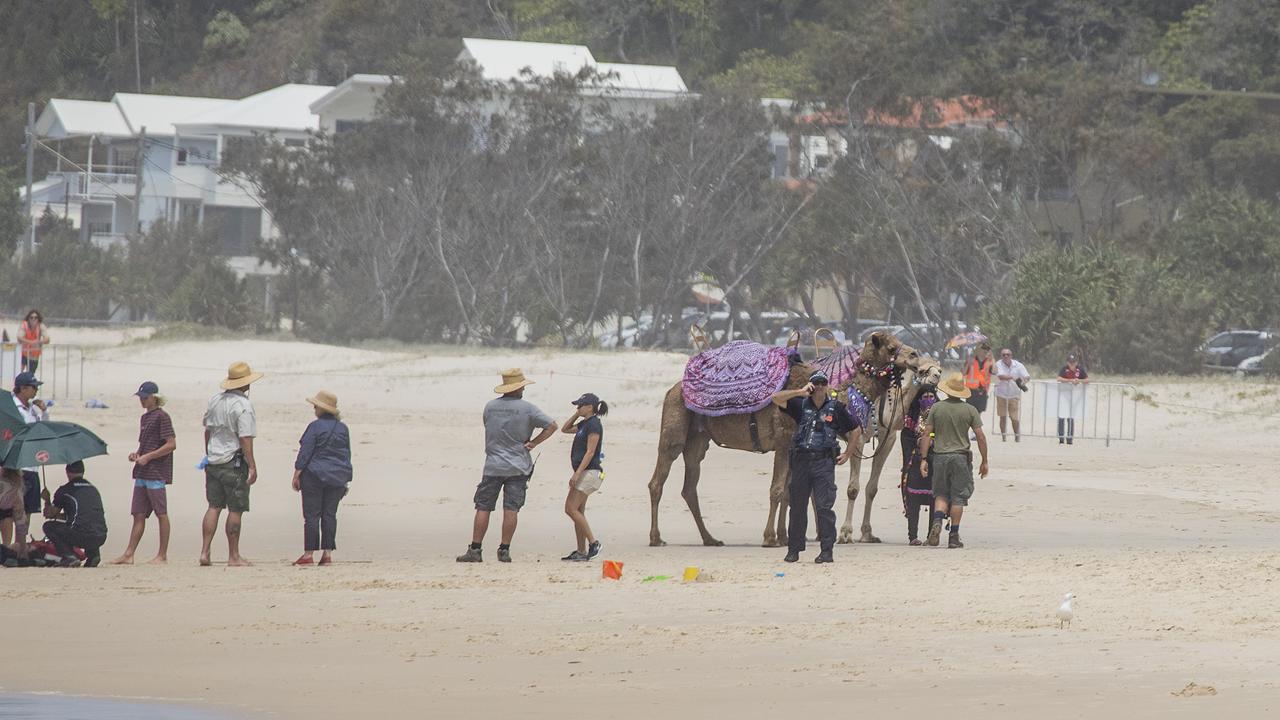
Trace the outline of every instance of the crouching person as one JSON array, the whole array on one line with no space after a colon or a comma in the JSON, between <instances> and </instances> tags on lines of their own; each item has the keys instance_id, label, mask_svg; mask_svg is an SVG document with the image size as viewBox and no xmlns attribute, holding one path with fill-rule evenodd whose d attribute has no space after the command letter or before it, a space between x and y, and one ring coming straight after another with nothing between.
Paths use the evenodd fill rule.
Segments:
<instances>
[{"instance_id":1,"label":"crouching person","mask_svg":"<svg viewBox=\"0 0 1280 720\"><path fill-rule=\"evenodd\" d=\"M0 519L7 519L12 522L16 533L12 545L0 541L0 564L9 567L14 567L24 563L27 559L27 548L28 516L25 509L25 482L21 470L5 468L0 473Z\"/></svg>"},{"instance_id":2,"label":"crouching person","mask_svg":"<svg viewBox=\"0 0 1280 720\"><path fill-rule=\"evenodd\" d=\"M66 465L67 482L54 493L51 503L46 504L43 513L48 520L42 525L46 537L54 543L57 553L63 557L62 565L75 565L74 547L81 547L85 552L85 567L96 567L101 561L100 549L107 539L107 528L102 500L98 490L84 476L84 465L81 460Z\"/></svg>"}]
</instances>

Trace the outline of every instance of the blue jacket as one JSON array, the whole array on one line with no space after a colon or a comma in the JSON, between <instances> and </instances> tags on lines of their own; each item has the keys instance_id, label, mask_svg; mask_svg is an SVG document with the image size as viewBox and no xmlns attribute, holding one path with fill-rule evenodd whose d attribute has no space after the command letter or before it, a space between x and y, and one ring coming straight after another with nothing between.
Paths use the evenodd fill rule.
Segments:
<instances>
[{"instance_id":1,"label":"blue jacket","mask_svg":"<svg viewBox=\"0 0 1280 720\"><path fill-rule=\"evenodd\" d=\"M344 486L352 480L353 474L348 427L331 415L325 415L311 422L306 429L300 441L301 446L295 464L295 470L302 470L302 478L310 478L332 486Z\"/></svg>"}]
</instances>

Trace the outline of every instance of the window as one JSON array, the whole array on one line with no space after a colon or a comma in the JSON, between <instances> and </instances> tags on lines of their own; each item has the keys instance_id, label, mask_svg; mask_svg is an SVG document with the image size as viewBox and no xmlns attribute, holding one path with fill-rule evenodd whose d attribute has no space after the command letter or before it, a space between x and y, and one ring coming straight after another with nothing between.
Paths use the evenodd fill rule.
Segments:
<instances>
[{"instance_id":1,"label":"window","mask_svg":"<svg viewBox=\"0 0 1280 720\"><path fill-rule=\"evenodd\" d=\"M366 123L364 121L354 120L336 120L334 124L335 132L340 133L350 132L358 129Z\"/></svg>"},{"instance_id":2,"label":"window","mask_svg":"<svg viewBox=\"0 0 1280 720\"><path fill-rule=\"evenodd\" d=\"M772 174L774 179L782 179L789 177L789 160L790 154L788 145L784 144L778 144L773 146L773 156L774 154Z\"/></svg>"},{"instance_id":3,"label":"window","mask_svg":"<svg viewBox=\"0 0 1280 720\"><path fill-rule=\"evenodd\" d=\"M219 239L219 253L226 256L243 256L253 254L255 243L261 238L261 210L257 208L247 208L206 205L204 213L205 226L213 230Z\"/></svg>"}]
</instances>

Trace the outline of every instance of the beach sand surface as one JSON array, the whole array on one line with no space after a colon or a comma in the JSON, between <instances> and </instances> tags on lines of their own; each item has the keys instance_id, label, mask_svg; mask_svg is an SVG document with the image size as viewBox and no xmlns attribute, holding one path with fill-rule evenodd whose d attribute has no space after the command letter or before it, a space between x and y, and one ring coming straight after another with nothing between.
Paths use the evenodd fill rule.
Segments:
<instances>
[{"instance_id":1,"label":"beach sand surface","mask_svg":"<svg viewBox=\"0 0 1280 720\"><path fill-rule=\"evenodd\" d=\"M146 378L160 383L178 433L169 566L146 566L157 545L153 520L133 566L81 570L0 570L12 615L4 636L13 650L0 690L169 700L224 711L231 717L705 717L787 717L834 711L873 717L938 715L991 718L1267 717L1280 711L1280 455L1277 385L1255 381L1142 379L1137 441L1063 446L1042 437L992 444L991 477L980 481L964 525L965 550L908 547L896 477L888 478L874 503L873 524L884 544L838 546L834 564L782 563L783 549L761 549L771 458L712 448L703 467L700 496L710 531L727 545L703 548L681 496L682 464L665 487L660 522L668 547L648 548L649 492L662 396L684 366L680 354L486 351L445 348L352 349L292 341L136 341L87 351L86 391L111 406L98 411L60 402L54 417L86 424L108 441L112 455L88 461L88 475L103 492L111 528L104 558L115 558L128 540L131 464L139 411L131 392ZM497 523L491 528L482 565L455 564L470 538L473 492L484 459L480 413L502 369L519 365L535 381L526 397L563 421L580 392L595 391L614 407L605 424L606 482L587 510L607 558L624 562L622 581L602 580L600 563L563 563L574 537L562 507L569 474L568 435L544 444L509 564L496 563ZM201 416L228 364L239 358L268 374L250 393L259 414L259 478L244 525L243 550L253 568L197 567L203 497ZM313 415L303 399L322 388L337 393L352 435L356 477L339 513L338 563L326 568L289 566L302 549L300 502L289 483L298 438ZM1053 613L1068 590L1077 596L1074 626L1061 630ZM699 582L679 581L688 565L701 569ZM214 560L227 557L220 533Z\"/></svg>"}]
</instances>

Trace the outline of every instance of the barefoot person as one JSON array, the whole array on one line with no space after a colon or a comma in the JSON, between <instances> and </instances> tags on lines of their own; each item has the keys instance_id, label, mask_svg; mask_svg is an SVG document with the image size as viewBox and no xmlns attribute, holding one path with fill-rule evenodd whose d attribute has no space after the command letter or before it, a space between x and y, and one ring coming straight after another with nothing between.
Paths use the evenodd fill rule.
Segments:
<instances>
[{"instance_id":1,"label":"barefoot person","mask_svg":"<svg viewBox=\"0 0 1280 720\"><path fill-rule=\"evenodd\" d=\"M815 563L833 563L833 549L836 537L834 505L837 493L834 476L834 467L845 463L858 443L859 431L845 405L830 395L828 377L820 371L812 374L804 387L793 390L783 390L773 395L772 401L798 423L790 453L790 524L788 528L788 552L784 558L787 563L797 562L805 546L809 504L813 501L821 551L815 558ZM840 455L838 435L854 432L844 453Z\"/></svg>"},{"instance_id":2,"label":"barefoot person","mask_svg":"<svg viewBox=\"0 0 1280 720\"><path fill-rule=\"evenodd\" d=\"M524 504L528 482L533 470L533 462L530 451L550 437L558 428L556 421L523 398L524 387L534 382L526 379L520 369L514 368L502 372L502 384L493 389L501 396L486 404L483 414L486 456L482 477L474 496L475 512L472 541L465 554L456 558L458 562L482 562L482 543L500 491L503 497L503 521L497 557L500 562L511 562L510 546L517 524L519 511ZM535 438L533 432L540 429L540 433Z\"/></svg>"},{"instance_id":3,"label":"barefoot person","mask_svg":"<svg viewBox=\"0 0 1280 720\"><path fill-rule=\"evenodd\" d=\"M921 475L931 478L934 498L934 511L926 545L938 546L944 520L949 517L951 524L948 545L952 549L964 547L959 531L962 514L974 490L969 433L973 431L981 456L979 475L984 478L988 475L987 442L979 412L972 404L965 402L971 393L963 377L956 372L938 387L948 398L933 405L924 424L924 432L920 443Z\"/></svg>"},{"instance_id":4,"label":"barefoot person","mask_svg":"<svg viewBox=\"0 0 1280 720\"><path fill-rule=\"evenodd\" d=\"M167 510L167 485L173 481L173 453L176 449L176 438L170 417L162 408L164 401L155 382L148 381L141 384L136 394L144 411L141 417L138 450L130 454L128 459L135 463L133 470L134 486L131 507L133 522L127 548L122 555L114 560L112 564L133 564L135 553L144 533L147 518L154 512L156 516L159 535L159 549L151 564L166 564L170 532L170 525Z\"/></svg>"},{"instance_id":5,"label":"barefoot person","mask_svg":"<svg viewBox=\"0 0 1280 720\"><path fill-rule=\"evenodd\" d=\"M304 526L304 552L293 565L310 565L314 563L314 551L322 550L319 566L332 564L332 551L336 549L336 514L340 501L346 494L353 475L348 427L341 420L336 395L327 391L321 391L307 400L314 408L315 419L308 425L301 439L292 481L293 490L301 492Z\"/></svg>"},{"instance_id":6,"label":"barefoot person","mask_svg":"<svg viewBox=\"0 0 1280 720\"><path fill-rule=\"evenodd\" d=\"M204 418L206 455L206 497L209 505L202 522L202 546L200 561L201 566L211 565L211 546L223 508L228 511L225 527L229 553L228 566L245 566L250 564L240 553L242 514L249 511L250 488L257 480L254 440L256 433L256 417L248 395L250 385L263 377L262 373L254 372L245 362L236 362L229 367L227 378L220 384L223 391L210 399Z\"/></svg>"},{"instance_id":7,"label":"barefoot person","mask_svg":"<svg viewBox=\"0 0 1280 720\"><path fill-rule=\"evenodd\" d=\"M563 433L575 435L571 450L571 465L573 472L569 480L568 494L565 503L565 512L573 522L576 539L576 549L561 559L568 561L585 561L593 559L600 553L602 545L593 535L585 515L586 504L589 496L601 487L604 475L601 464L603 427L601 420L608 412L608 405L593 393L586 393L572 403L576 408L576 413L562 429Z\"/></svg>"}]
</instances>

